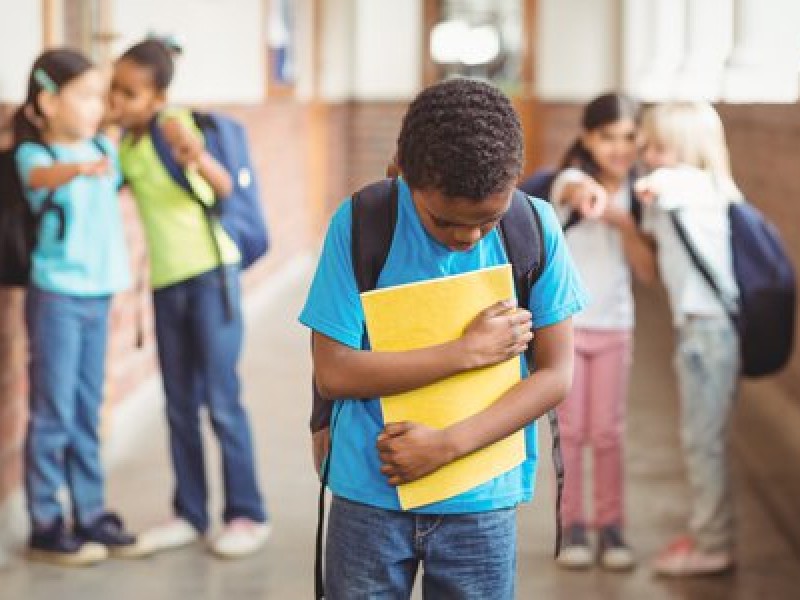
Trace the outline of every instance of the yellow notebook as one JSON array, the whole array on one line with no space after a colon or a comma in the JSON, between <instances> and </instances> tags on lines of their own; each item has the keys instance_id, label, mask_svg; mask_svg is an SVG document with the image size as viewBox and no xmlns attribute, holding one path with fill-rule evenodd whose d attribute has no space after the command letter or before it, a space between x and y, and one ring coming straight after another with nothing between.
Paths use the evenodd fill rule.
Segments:
<instances>
[{"instance_id":1,"label":"yellow notebook","mask_svg":"<svg viewBox=\"0 0 800 600\"><path fill-rule=\"evenodd\" d=\"M458 338L478 313L494 303L514 296L513 283L510 264L458 275L370 291L361 295L371 347L377 351L400 351L432 346ZM520 380L520 361L518 357L497 365L464 373L413 391L383 398L381 402L385 422L412 421L441 429L480 411L491 404ZM510 470L520 464L525 458L525 441L523 432L519 432L488 447L452 463L421 479L397 488L402 509L412 509L455 496Z\"/></svg>"}]
</instances>

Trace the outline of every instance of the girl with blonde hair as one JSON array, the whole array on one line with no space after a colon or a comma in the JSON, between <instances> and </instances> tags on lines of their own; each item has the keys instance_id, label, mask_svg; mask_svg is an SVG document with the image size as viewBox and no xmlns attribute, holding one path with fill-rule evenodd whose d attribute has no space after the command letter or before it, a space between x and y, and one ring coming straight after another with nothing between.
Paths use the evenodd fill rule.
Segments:
<instances>
[{"instance_id":1,"label":"girl with blonde hair","mask_svg":"<svg viewBox=\"0 0 800 600\"><path fill-rule=\"evenodd\" d=\"M739 293L733 271L728 212L730 203L741 201L741 195L732 178L722 121L712 106L701 102L676 102L655 106L645 114L642 124L643 160L651 172L636 183L636 193L646 206L644 226L655 237L660 272L667 289L676 331L677 346L674 359L681 399L681 439L689 476L691 503L688 533L669 544L653 562L655 573L674 576L705 575L726 571L734 566L734 510L727 455L727 437L740 367L739 342L730 315L736 313ZM690 245L704 261L722 293L718 295L705 280L689 254Z\"/></svg>"}]
</instances>

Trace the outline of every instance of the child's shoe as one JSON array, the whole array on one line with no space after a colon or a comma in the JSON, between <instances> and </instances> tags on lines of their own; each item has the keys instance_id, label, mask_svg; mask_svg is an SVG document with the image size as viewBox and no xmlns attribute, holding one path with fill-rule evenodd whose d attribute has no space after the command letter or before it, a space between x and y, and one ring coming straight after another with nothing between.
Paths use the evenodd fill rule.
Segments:
<instances>
[{"instance_id":1,"label":"child's shoe","mask_svg":"<svg viewBox=\"0 0 800 600\"><path fill-rule=\"evenodd\" d=\"M586 526L582 524L576 524L566 527L564 537L557 561L560 566L569 569L588 569L592 563L592 554L589 546Z\"/></svg>"},{"instance_id":2,"label":"child's shoe","mask_svg":"<svg viewBox=\"0 0 800 600\"><path fill-rule=\"evenodd\" d=\"M66 528L63 518L59 517L51 526L46 529L34 530L29 541L28 557L32 560L62 566L80 567L93 565L105 561L108 557L108 551L104 545L86 541L75 535Z\"/></svg>"},{"instance_id":3,"label":"child's shoe","mask_svg":"<svg viewBox=\"0 0 800 600\"><path fill-rule=\"evenodd\" d=\"M75 531L76 535L85 541L100 544L106 547L111 556L117 558L138 558L150 555L152 551L139 542L136 536L126 531L123 523L120 517L114 513L106 512L97 518L87 526L76 526Z\"/></svg>"},{"instance_id":4,"label":"child's shoe","mask_svg":"<svg viewBox=\"0 0 800 600\"><path fill-rule=\"evenodd\" d=\"M222 558L237 558L246 556L254 553L262 547L271 533L271 526L267 523L259 523L246 518L237 518L226 524L223 530L211 545L211 551Z\"/></svg>"},{"instance_id":5,"label":"child's shoe","mask_svg":"<svg viewBox=\"0 0 800 600\"><path fill-rule=\"evenodd\" d=\"M631 549L624 540L621 529L618 525L608 525L601 528L598 533L598 553L600 565L605 569L613 571L630 571L635 565L635 560Z\"/></svg>"},{"instance_id":6,"label":"child's shoe","mask_svg":"<svg viewBox=\"0 0 800 600\"><path fill-rule=\"evenodd\" d=\"M200 535L193 525L185 519L181 517L176 517L161 525L155 527L143 533L140 537L141 543L152 552L157 552L177 549L189 545L198 539Z\"/></svg>"},{"instance_id":7,"label":"child's shoe","mask_svg":"<svg viewBox=\"0 0 800 600\"><path fill-rule=\"evenodd\" d=\"M679 577L692 576L714 575L726 572L734 567L734 561L732 555L726 551L712 552L705 551L698 549L695 542L690 536L684 536L673 540L652 563L652 569L658 575Z\"/></svg>"}]
</instances>

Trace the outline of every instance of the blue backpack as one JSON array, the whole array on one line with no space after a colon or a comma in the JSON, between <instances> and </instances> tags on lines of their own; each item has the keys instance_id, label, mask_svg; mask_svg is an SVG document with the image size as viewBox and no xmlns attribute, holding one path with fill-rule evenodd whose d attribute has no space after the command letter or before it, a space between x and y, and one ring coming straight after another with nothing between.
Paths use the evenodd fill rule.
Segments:
<instances>
[{"instance_id":1,"label":"blue backpack","mask_svg":"<svg viewBox=\"0 0 800 600\"><path fill-rule=\"evenodd\" d=\"M739 292L739 302L734 311L729 307L707 263L694 246L676 212L670 212L670 217L677 234L695 266L724 305L739 335L741 358L741 375L755 377L772 374L782 369L788 361L793 350L796 304L796 281L792 262L784 248L777 229L751 204L743 201L731 203L729 209L733 269Z\"/></svg>"},{"instance_id":2,"label":"blue backpack","mask_svg":"<svg viewBox=\"0 0 800 600\"><path fill-rule=\"evenodd\" d=\"M175 160L155 119L151 125L150 131L155 150L171 177L205 208L210 221L217 219L228 234L236 244L241 254L241 268L246 269L267 253L270 242L265 220L259 187L251 157L244 127L234 119L217 113L202 113L193 111L192 116L196 125L203 133L207 151L228 171L233 181L233 191L227 198L219 199L209 208L195 194L182 168Z\"/></svg>"}]
</instances>

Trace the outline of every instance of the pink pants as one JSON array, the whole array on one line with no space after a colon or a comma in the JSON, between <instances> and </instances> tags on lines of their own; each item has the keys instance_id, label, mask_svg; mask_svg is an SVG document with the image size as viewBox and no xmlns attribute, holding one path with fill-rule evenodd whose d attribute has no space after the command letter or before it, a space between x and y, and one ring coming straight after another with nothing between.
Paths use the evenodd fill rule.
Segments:
<instances>
[{"instance_id":1,"label":"pink pants","mask_svg":"<svg viewBox=\"0 0 800 600\"><path fill-rule=\"evenodd\" d=\"M575 329L575 363L573 387L565 400L558 408L565 468L565 483L562 508L564 526L587 522L584 516L583 499L583 462L584 446L590 446L593 454L594 525L598 527L623 523L622 456L625 411L631 359L632 339L630 330L605 330Z\"/></svg>"}]
</instances>

